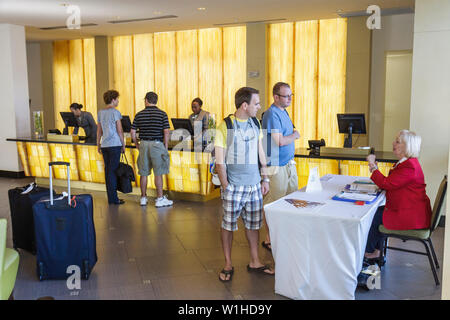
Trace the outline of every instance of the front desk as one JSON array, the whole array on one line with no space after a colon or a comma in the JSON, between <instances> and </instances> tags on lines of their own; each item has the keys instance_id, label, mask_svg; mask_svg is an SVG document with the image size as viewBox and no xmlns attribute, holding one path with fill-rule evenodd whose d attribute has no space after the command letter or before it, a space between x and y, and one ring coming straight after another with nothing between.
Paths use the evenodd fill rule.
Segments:
<instances>
[{"instance_id":1,"label":"front desk","mask_svg":"<svg viewBox=\"0 0 450 320\"><path fill-rule=\"evenodd\" d=\"M71 187L81 189L105 191L104 167L102 155L98 153L96 144L92 144L50 141L27 138L6 139L17 143L18 152L23 166L25 175L35 177L37 183L41 185L48 185L49 170L48 161L61 161L70 162ZM220 189L215 187L212 183L209 168L211 154L206 152L176 151L169 148L170 160L170 173L163 178L164 185L163 189L176 199L196 201L207 201L220 196ZM296 150L295 156L300 189L307 184L310 167L319 167L320 176L327 174L338 174L356 176L370 176L365 156L337 154L329 154L311 155L308 150L301 148ZM127 146L125 154L129 163L134 169L136 176L136 180L133 184L133 194L140 195L140 188L137 164L138 150L133 146ZM376 152L379 170L387 176L389 170L397 160L391 152ZM53 167L54 186L65 186L67 177L66 167ZM149 195L153 197L156 193L153 174L148 179Z\"/></svg>"},{"instance_id":2,"label":"front desk","mask_svg":"<svg viewBox=\"0 0 450 320\"><path fill-rule=\"evenodd\" d=\"M35 177L37 184L48 185L49 170L48 161L61 161L70 162L71 187L89 190L98 190L105 191L105 182L103 156L98 153L96 144L75 143L30 139L7 139L17 143L18 152L23 166L25 175ZM210 153L169 150L170 158L170 174L163 176L163 189L174 198L196 201L207 201L220 196L219 188L215 188L211 181L211 175L209 171ZM127 146L125 154L128 162L134 169L136 180L133 184L133 194L140 194L140 185L137 166L138 150L133 146ZM63 167L53 167L54 186L66 186L67 169ZM149 196L156 195L153 173L148 179Z\"/></svg>"}]
</instances>

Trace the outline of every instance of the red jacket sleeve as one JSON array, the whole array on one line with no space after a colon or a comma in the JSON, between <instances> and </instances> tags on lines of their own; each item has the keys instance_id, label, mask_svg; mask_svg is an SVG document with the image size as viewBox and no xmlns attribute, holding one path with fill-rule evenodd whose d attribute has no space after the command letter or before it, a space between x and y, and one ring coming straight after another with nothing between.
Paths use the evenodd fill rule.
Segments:
<instances>
[{"instance_id":1,"label":"red jacket sleeve","mask_svg":"<svg viewBox=\"0 0 450 320\"><path fill-rule=\"evenodd\" d=\"M403 167L393 169L390 174L386 177L378 170L374 171L371 176L371 180L380 188L384 190L393 190L401 188L413 181L414 177L414 168L407 166L401 166Z\"/></svg>"}]
</instances>

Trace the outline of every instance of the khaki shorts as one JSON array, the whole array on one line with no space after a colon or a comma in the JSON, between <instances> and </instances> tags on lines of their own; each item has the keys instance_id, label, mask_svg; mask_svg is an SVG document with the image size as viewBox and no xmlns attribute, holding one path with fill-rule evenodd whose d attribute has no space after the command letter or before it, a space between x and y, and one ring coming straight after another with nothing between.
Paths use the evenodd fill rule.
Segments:
<instances>
[{"instance_id":1,"label":"khaki shorts","mask_svg":"<svg viewBox=\"0 0 450 320\"><path fill-rule=\"evenodd\" d=\"M149 176L152 169L155 176L160 176L169 173L170 159L169 154L163 143L159 141L152 141L140 140L139 155L137 160L138 172L139 176Z\"/></svg>"},{"instance_id":2,"label":"khaki shorts","mask_svg":"<svg viewBox=\"0 0 450 320\"><path fill-rule=\"evenodd\" d=\"M268 167L268 178L270 179L269 188L269 192L265 195L264 200L264 204L267 204L277 200L286 195L298 190L298 180L297 173L296 164L295 160L291 160L289 163L284 166L272 166Z\"/></svg>"}]
</instances>

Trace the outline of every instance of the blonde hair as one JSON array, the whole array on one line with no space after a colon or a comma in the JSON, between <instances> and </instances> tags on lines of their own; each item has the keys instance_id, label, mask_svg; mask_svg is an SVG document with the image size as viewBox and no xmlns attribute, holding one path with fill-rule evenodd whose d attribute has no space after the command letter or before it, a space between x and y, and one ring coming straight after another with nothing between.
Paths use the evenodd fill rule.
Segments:
<instances>
[{"instance_id":1,"label":"blonde hair","mask_svg":"<svg viewBox=\"0 0 450 320\"><path fill-rule=\"evenodd\" d=\"M421 137L414 132L413 131L405 130L401 130L399 133L399 137L401 141L405 144L405 154L407 158L418 158L419 156L421 144Z\"/></svg>"}]
</instances>

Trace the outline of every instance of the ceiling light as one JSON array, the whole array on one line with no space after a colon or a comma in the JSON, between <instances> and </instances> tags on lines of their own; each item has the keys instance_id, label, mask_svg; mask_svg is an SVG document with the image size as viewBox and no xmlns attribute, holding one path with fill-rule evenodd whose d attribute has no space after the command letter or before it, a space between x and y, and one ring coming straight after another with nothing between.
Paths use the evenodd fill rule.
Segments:
<instances>
[{"instance_id":1,"label":"ceiling light","mask_svg":"<svg viewBox=\"0 0 450 320\"><path fill-rule=\"evenodd\" d=\"M203 11L207 9L203 7L199 7L200 8L196 8L198 9L196 10Z\"/></svg>"}]
</instances>

